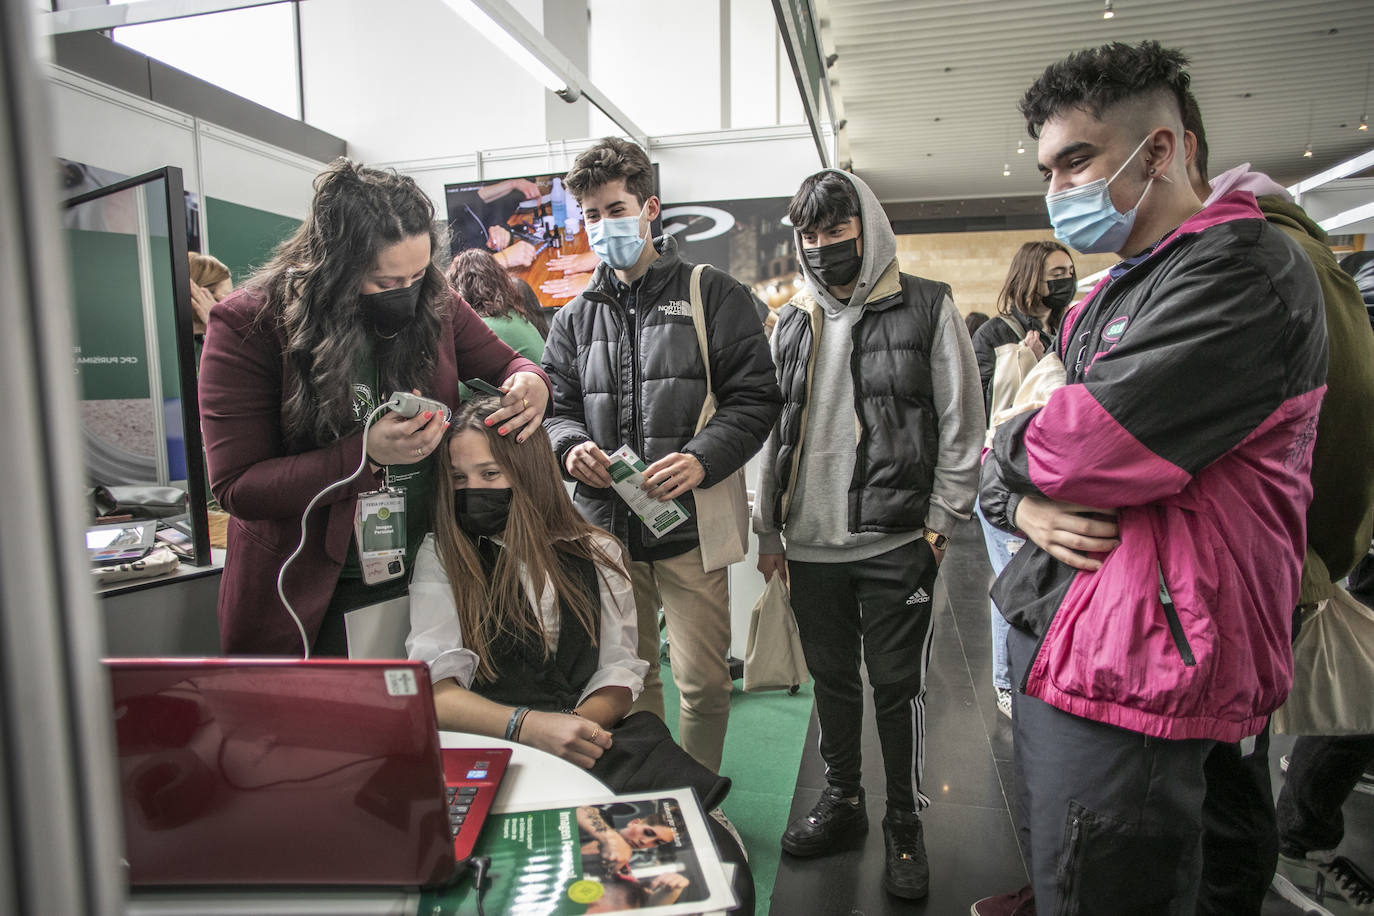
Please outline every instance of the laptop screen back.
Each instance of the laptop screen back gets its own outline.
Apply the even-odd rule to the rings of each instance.
[[[455,865],[444,794],[444,780],[429,674],[424,664],[394,661],[209,659],[123,660],[109,660],[129,879],[135,885],[240,884],[435,885],[453,876]]]

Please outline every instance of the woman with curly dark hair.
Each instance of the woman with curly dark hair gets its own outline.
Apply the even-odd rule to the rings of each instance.
[[[378,409],[395,392],[415,392],[449,405],[458,404],[459,379],[479,377],[504,390],[499,408],[488,418],[501,433],[523,442],[538,428],[551,392],[543,372],[502,343],[450,289],[431,257],[438,248],[433,205],[410,177],[364,167],[341,157],[315,179],[315,195],[305,221],[256,275],[212,311],[201,365],[200,402],[212,491],[229,515],[227,554],[219,595],[220,638],[225,654],[346,654],[345,612],[404,594],[411,562],[428,528],[429,495],[434,485],[431,456],[446,429],[444,411],[422,410],[413,419]],[[404,563],[367,578],[354,532],[358,497],[385,486],[401,490],[406,510],[394,536],[407,547]]]
[[[518,353],[538,363],[542,356],[544,340],[548,332],[548,323],[537,305],[527,304],[516,284],[523,282],[511,278],[490,253],[483,249],[468,249],[454,257],[446,275],[449,283],[462,298],[469,303],[492,331]]]

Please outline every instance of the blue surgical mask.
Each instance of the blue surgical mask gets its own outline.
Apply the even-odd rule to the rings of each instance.
[[[595,222],[587,222],[587,229],[590,247],[599,258],[613,269],[628,270],[637,262],[646,242],[646,235],[641,235],[640,222],[648,201],[638,215],[631,217],[603,218]]]
[[[1117,252],[1124,246],[1131,233],[1140,204],[1153,182],[1151,178],[1134,207],[1124,214],[1116,210],[1109,193],[1109,186],[1133,160],[1135,156],[1150,138],[1148,134],[1109,179],[1101,179],[1045,196],[1056,239],[1083,254]]]

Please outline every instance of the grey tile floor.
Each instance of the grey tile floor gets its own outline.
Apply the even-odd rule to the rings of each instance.
[[[871,707],[866,708],[863,739],[864,781],[869,790],[870,832],[845,850],[823,857],[803,859],[782,855],[771,905],[760,900],[758,911],[780,916],[875,916],[913,913],[962,916],[978,898],[1018,888],[1027,882],[1007,801],[1013,797],[1011,723],[997,712],[991,680],[991,646],[987,594],[991,575],[975,520],[956,532],[941,570],[927,697],[928,723],[924,790],[933,803],[923,815],[932,877],[929,898],[915,902],[899,900],[882,890],[883,841],[880,823],[884,810],[882,763]],[[1374,798],[1356,794],[1346,806],[1348,833],[1344,851],[1360,862],[1374,862]],[[816,750],[817,726],[813,717],[796,783],[792,817],[808,812],[824,787],[824,769]],[[1290,748],[1293,740],[1275,735],[1271,755],[1276,794],[1281,783],[1278,758]],[[1292,916],[1301,912],[1270,893],[1262,916]]]

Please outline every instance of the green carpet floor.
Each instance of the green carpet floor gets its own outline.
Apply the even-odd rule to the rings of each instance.
[[[736,680],[731,707],[731,716],[723,754],[722,773],[732,779],[732,789],[722,808],[738,830],[746,846],[755,883],[757,913],[767,915],[780,856],[779,840],[786,824],[795,789],[797,774],[812,710],[812,683],[806,683],[794,697],[783,691],[744,693],[741,682]],[[678,733],[679,695],[671,678],[671,665],[662,667],[667,722],[675,737]]]

